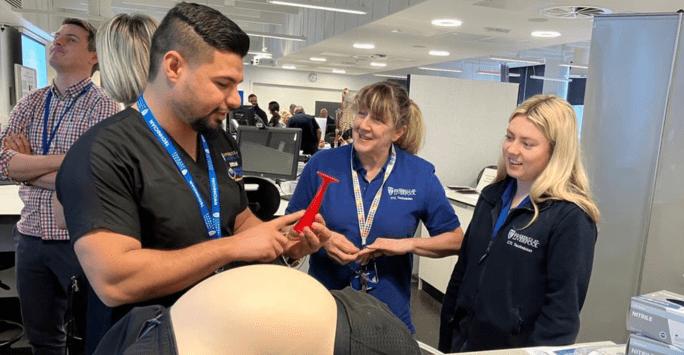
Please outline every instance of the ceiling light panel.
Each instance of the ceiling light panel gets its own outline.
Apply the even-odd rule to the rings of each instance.
[[[512,63],[523,63],[525,64],[540,65],[545,63],[541,61],[531,60],[527,60],[514,58],[496,57],[489,57],[490,60],[501,61],[501,62]]]
[[[338,12],[363,15],[367,14],[366,10],[360,7],[342,6],[327,4],[314,3],[309,1],[299,0],[269,0],[269,3],[277,5],[291,6],[295,7],[328,11]]]
[[[431,21],[432,25],[440,27],[457,27],[462,25],[462,21],[454,19],[436,19]]]
[[[427,54],[434,56],[449,56],[450,53],[447,51],[436,50],[432,50]]]
[[[556,31],[535,31],[530,34],[534,37],[547,38],[553,38],[561,36],[561,33]]]
[[[408,77],[405,75],[399,75],[381,74],[373,74],[373,76],[382,77],[394,78],[401,79],[405,79]]]
[[[278,34],[260,32],[252,31],[245,31],[248,36],[260,37],[269,38],[279,39],[293,41],[298,41],[302,42],[306,41],[306,38],[299,36],[284,35]]]
[[[387,63],[379,62],[371,62],[370,65],[376,67],[386,67],[387,65]]]
[[[448,72],[458,73],[462,73],[463,71],[459,69],[446,69],[436,68],[422,67],[417,68],[419,69],[429,71]]]
[[[353,46],[354,48],[361,49],[374,49],[375,47],[375,45],[371,43],[354,43]]]

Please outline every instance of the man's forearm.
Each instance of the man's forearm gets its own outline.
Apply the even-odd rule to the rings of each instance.
[[[245,211],[241,212],[236,219],[235,225],[235,229],[234,233],[237,234],[247,230],[260,224],[263,223],[257,216],[253,214],[249,208],[246,208]]]
[[[58,171],[55,171],[50,173],[46,174],[35,179],[26,181],[30,185],[48,190],[55,190],[55,179]]]
[[[47,174],[55,172],[58,170],[65,155],[31,155],[19,153],[13,156],[8,163],[8,174],[11,179],[18,181],[27,182],[41,177]]]

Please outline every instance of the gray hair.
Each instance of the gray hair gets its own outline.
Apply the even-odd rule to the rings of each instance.
[[[151,40],[154,32],[158,26],[158,20],[144,14],[119,14],[102,25],[97,33],[97,49],[100,67],[102,85],[107,94],[115,100],[128,105],[134,103],[147,84],[148,77]]]

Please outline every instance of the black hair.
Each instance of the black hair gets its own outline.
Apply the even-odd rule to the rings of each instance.
[[[278,113],[280,109],[278,102],[274,101],[270,101],[268,105],[268,109],[272,112]]]
[[[168,12],[155,32],[152,41],[150,61],[149,81],[154,81],[164,55],[169,51],[173,50],[177,51],[189,62],[195,62],[199,60],[211,60],[213,53],[212,49],[233,53],[244,57],[249,50],[250,42],[248,35],[236,24],[220,12],[207,6],[194,3],[183,2],[178,4]]]

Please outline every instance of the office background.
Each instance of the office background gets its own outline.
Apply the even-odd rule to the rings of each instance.
[[[220,9],[252,35],[251,53],[245,60],[245,80],[239,87],[244,93],[256,93],[262,108],[275,99],[286,110],[292,102],[303,106],[308,113],[315,114],[315,101],[339,101],[344,87],[353,93],[368,84],[388,78],[405,81],[426,116],[428,139],[421,155],[436,163],[438,174],[445,184],[474,185],[480,167],[495,163],[497,145],[488,140],[485,148],[478,146],[475,135],[490,133],[497,124],[503,127],[496,135],[503,136],[507,115],[524,96],[540,92],[555,93],[587,108],[582,125],[583,156],[604,220],[599,226],[594,273],[582,318],[582,329],[578,341],[606,340],[625,342],[624,318],[630,296],[665,289],[684,294],[684,259],[680,256],[684,246],[678,231],[684,230],[680,216],[684,212],[681,186],[681,131],[674,120],[683,95],[676,79],[681,70],[674,59],[681,49],[678,33],[682,21],[662,27],[648,16],[641,27],[631,28],[635,18],[622,18],[608,34],[596,39],[597,29],[616,18],[601,14],[633,12],[674,12],[683,6],[680,1],[590,1],[594,6],[568,1],[489,0],[476,1],[428,0],[332,0],[316,2],[333,7],[366,10],[366,15],[286,7],[263,0],[211,0],[207,3]],[[13,102],[13,64],[24,62],[11,48],[21,47],[9,27],[37,42],[49,44],[50,33],[58,28],[63,17],[84,17],[96,24],[119,12],[146,12],[161,18],[174,1],[58,0],[1,0],[0,23],[8,26],[0,35],[0,124],[6,124]],[[471,91],[495,98],[493,87],[503,88],[513,84],[501,82],[515,82],[523,89],[508,90],[500,100],[474,102],[467,94]],[[446,18],[461,20],[463,25],[451,28],[433,26],[429,20]],[[561,33],[558,37],[532,37],[530,28]],[[461,138],[474,140],[468,143],[449,138],[448,131],[471,131]],[[352,48],[354,43],[375,45],[373,49]],[[464,87],[454,90],[450,85],[463,82]],[[49,81],[53,74],[49,65],[45,76]],[[448,55],[429,55],[431,50]],[[611,53],[618,44],[624,49]],[[640,49],[648,43],[650,50]],[[595,38],[590,44],[593,29]]]

